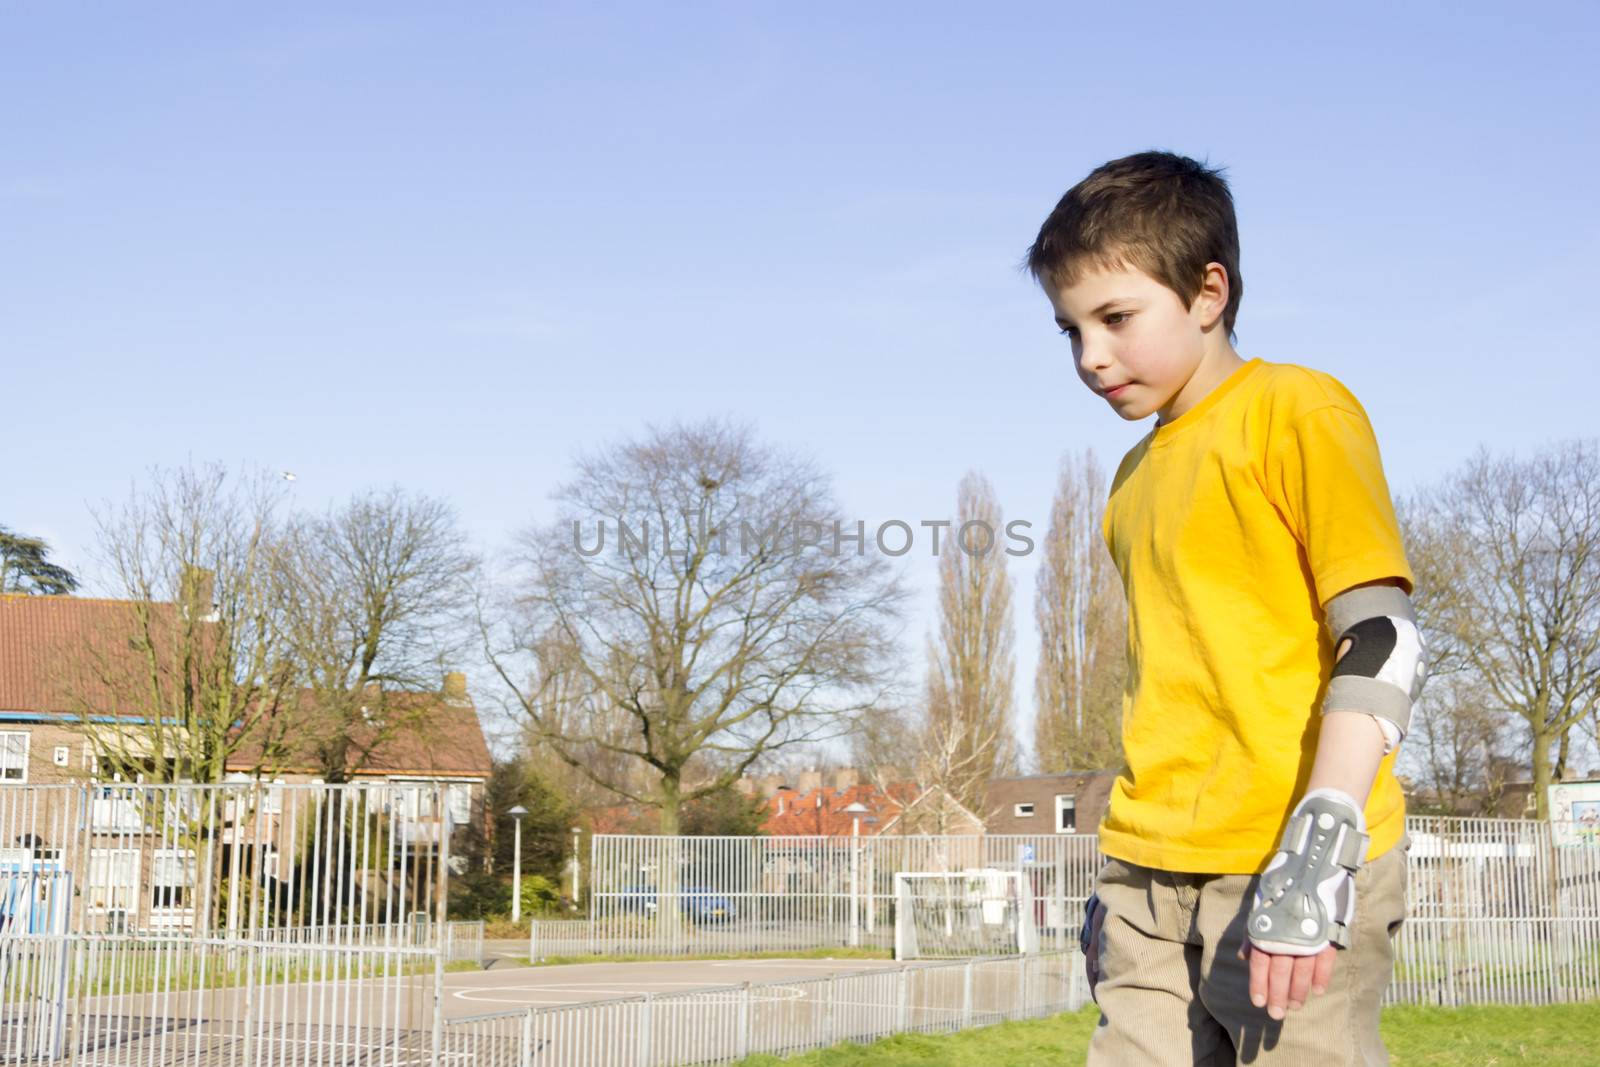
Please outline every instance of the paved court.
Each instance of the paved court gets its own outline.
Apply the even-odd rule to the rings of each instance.
[[[1019,962],[993,961],[964,976],[962,968],[913,968],[905,980],[890,976],[901,964],[880,959],[781,959],[599,963],[537,967],[498,966],[442,975],[445,1026],[439,1056],[432,1055],[435,977],[431,972],[380,979],[266,984],[252,988],[203,989],[83,999],[75,1004],[72,1044],[81,1064],[127,1067],[174,1063],[195,1067],[288,1062],[395,1065],[399,1067],[525,1067],[529,1062],[567,1067],[609,1067],[634,1062],[634,1050],[649,1044],[653,1063],[696,1062],[736,1053],[740,1040],[773,1052],[808,1047],[820,1039],[869,1041],[898,1029],[947,1029],[998,1019],[1026,1000],[1063,1000],[1070,992],[1069,976],[1057,966],[1026,975]],[[23,1038],[40,1032],[20,1018],[0,1020]],[[685,999],[669,996],[707,988],[730,991]],[[760,985],[748,995],[732,992],[745,982]],[[817,980],[853,974],[863,977],[835,983]],[[526,1008],[550,1009],[530,1017]]]
[[[738,960],[595,963],[520,968],[500,966],[488,971],[446,974],[446,1015],[452,1018],[531,1006],[551,1006],[634,996],[646,993],[664,994],[698,988],[810,978],[899,967],[894,961],[863,959]]]

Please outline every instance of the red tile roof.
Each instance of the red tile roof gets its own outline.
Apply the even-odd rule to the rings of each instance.
[[[761,829],[770,835],[802,835],[851,836],[854,815],[844,809],[857,801],[870,810],[860,815],[860,836],[874,836],[923,791],[916,783],[900,782],[889,785],[887,794],[872,784],[858,784],[841,790],[820,788],[803,793],[793,790],[780,790],[767,800],[769,815]]]
[[[390,736],[379,738],[379,727],[356,723],[349,732],[352,756],[367,753],[358,766],[351,768],[356,775],[395,775],[488,777],[494,766],[472,701],[464,695],[452,698],[441,692],[388,691],[381,694],[386,715],[406,722]],[[302,734],[303,744],[264,759],[259,745],[245,746],[226,761],[228,771],[314,774],[321,771],[312,749],[313,738]],[[305,692],[302,698],[310,708],[311,693]]]
[[[136,631],[138,621],[128,602],[63,596],[33,596],[0,593],[0,712],[66,715],[87,711],[128,713],[136,709],[118,707],[114,689],[95,677],[106,665],[97,662],[91,670],[90,657],[103,660],[105,651],[116,646],[118,634],[125,643]],[[162,603],[152,605],[156,612],[171,613],[176,606]]]
[[[139,623],[132,602],[78,597],[0,594],[0,712],[50,718],[69,718],[83,713],[136,714],[143,709],[118,705],[117,692],[142,692],[141,666],[130,654],[124,667],[110,653],[126,645]],[[390,692],[383,696],[391,711],[416,721],[417,727],[405,729],[376,747],[356,773],[487,776],[493,766],[473,704],[463,693],[451,698],[440,692]],[[316,772],[304,752],[288,756],[276,770]],[[260,762],[258,748],[229,761],[229,770],[255,770]],[[106,674],[125,668],[131,685],[107,685]],[[176,605],[156,602],[151,610],[170,617]],[[366,748],[369,738],[356,737],[356,751]]]

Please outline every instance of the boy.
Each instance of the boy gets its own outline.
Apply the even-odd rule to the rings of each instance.
[[[1102,530],[1124,583],[1128,608],[1128,670],[1122,726],[1126,761],[1099,832],[1105,863],[1084,925],[1090,980],[1103,1014],[1088,1055],[1092,1066],[1249,1063],[1270,1066],[1387,1063],[1378,1028],[1380,1000],[1392,970],[1391,939],[1404,914],[1404,805],[1392,764],[1424,675],[1424,653],[1409,600],[1412,583],[1371,427],[1360,404],[1337,380],[1316,370],[1241,358],[1230,343],[1242,290],[1233,199],[1219,172],[1173,154],[1148,152],[1106,163],[1063,196],[1027,255],[1029,269],[1047,293],[1084,383],[1129,421],[1156,415],[1155,427],[1123,458],[1109,494]]]

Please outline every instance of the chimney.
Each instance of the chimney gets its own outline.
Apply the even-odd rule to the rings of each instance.
[[[798,790],[803,793],[822,788],[822,776],[819,771],[812,769],[800,773],[797,786]]]
[[[464,704],[468,701],[467,692],[466,677],[463,672],[451,671],[444,675],[442,695],[448,702]]]
[[[201,621],[216,622],[218,617],[215,608],[215,574],[212,570],[187,563],[182,569],[178,593],[180,610],[187,614],[190,610],[198,612]]]
[[[773,774],[764,776],[758,780],[760,791],[763,797],[769,798],[783,787],[781,776]]]
[[[844,768],[835,771],[832,776],[833,788],[839,791],[845,791],[859,784],[860,777],[858,771],[854,768]]]

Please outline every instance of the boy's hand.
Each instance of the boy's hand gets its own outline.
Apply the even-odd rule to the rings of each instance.
[[[1256,900],[1246,919],[1251,1002],[1275,1020],[1304,1005],[1309,995],[1324,992],[1332,975],[1336,948],[1348,944],[1356,907],[1354,873],[1362,863],[1368,842],[1364,814],[1354,798],[1341,790],[1327,787],[1310,790],[1292,812],[1278,851],[1256,883]]]
[[[1249,965],[1251,1002],[1258,1008],[1265,1007],[1270,1017],[1276,1020],[1284,1019],[1287,1010],[1300,1009],[1309,998],[1307,994],[1320,995],[1326,991],[1335,967],[1337,948],[1331,944],[1315,955],[1301,956],[1268,953],[1246,940],[1245,951]]]

